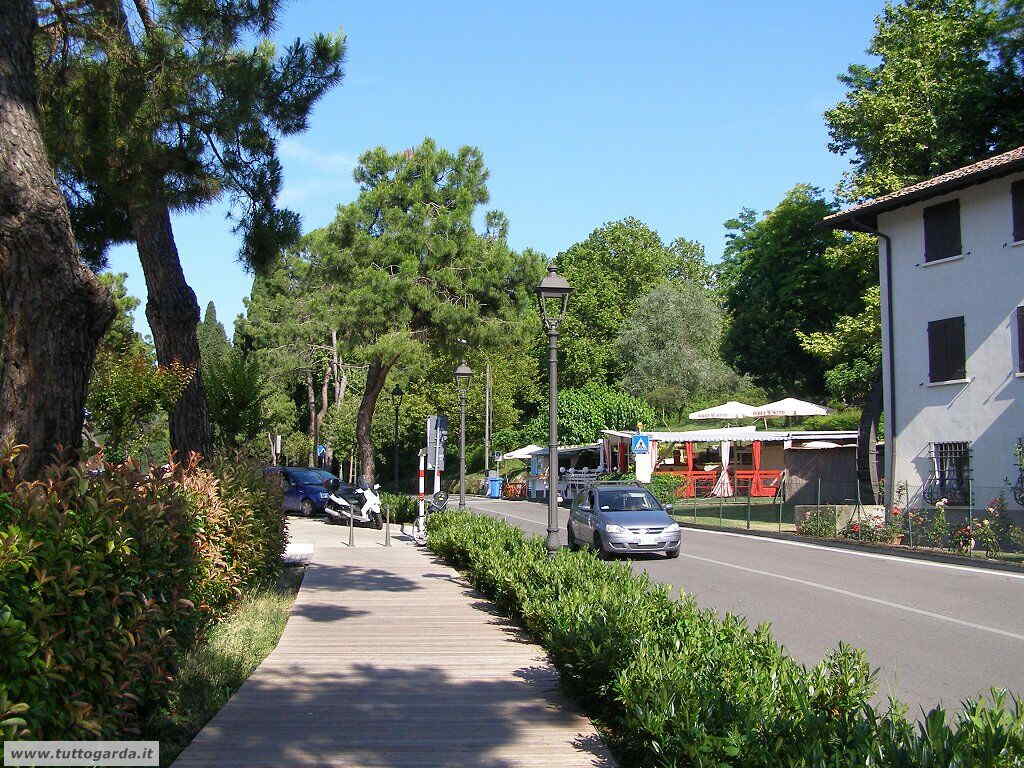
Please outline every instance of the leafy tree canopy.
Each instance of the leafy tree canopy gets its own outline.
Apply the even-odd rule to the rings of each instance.
[[[800,184],[789,191],[780,204],[760,218],[748,208],[724,225],[729,231],[719,277],[725,301],[732,320],[723,342],[723,356],[738,372],[751,375],[757,383],[775,394],[821,396],[824,392],[824,364],[802,347],[798,333],[832,330],[838,317],[858,312],[860,297],[868,285],[878,281],[871,262],[863,263],[863,249],[852,253],[842,249],[854,242],[851,236],[822,229],[819,221],[834,210],[817,188]]]
[[[640,427],[650,428],[654,424],[656,417],[650,405],[642,399],[603,384],[592,382],[578,388],[560,389],[558,404],[559,428],[559,443],[564,444],[583,444],[598,441],[603,429],[615,429],[634,430]],[[545,406],[539,415],[524,426],[522,434],[522,444],[533,443],[546,445],[548,434],[548,414]]]
[[[209,301],[203,320],[197,327],[197,335],[200,351],[200,358],[203,364],[204,374],[208,363],[212,364],[224,359],[231,350],[231,344],[227,336],[224,325],[218,320],[214,301]]]
[[[579,387],[591,381],[610,384],[621,382],[626,370],[624,362],[617,356],[615,341],[639,300],[658,285],[672,279],[689,280],[706,286],[711,280],[711,271],[704,261],[703,246],[681,238],[666,247],[657,233],[635,218],[626,218],[595,229],[585,240],[560,253],[555,260],[558,270],[574,288],[561,329],[563,358],[560,374],[561,381],[568,387]]]
[[[888,2],[877,20],[868,52],[880,60],[876,66],[852,65],[839,79],[847,87],[847,95],[825,114],[831,139],[829,147],[835,153],[852,154],[853,169],[842,186],[847,199],[875,196],[1024,144],[1024,70],[1021,3],[980,0],[909,0],[899,3]]]
[[[721,358],[721,343],[727,320],[721,300],[698,282],[673,280],[659,285],[639,301],[617,337],[618,354],[626,369],[624,384],[634,395],[645,397],[656,393],[655,399],[661,408],[676,408],[702,395],[734,391],[740,384],[740,377]]]

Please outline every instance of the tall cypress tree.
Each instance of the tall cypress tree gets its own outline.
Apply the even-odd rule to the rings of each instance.
[[[276,137],[302,131],[314,102],[341,79],[344,41],[340,36],[318,35],[308,42],[297,40],[279,55],[268,41],[245,49],[242,38],[267,35],[275,25],[282,0],[166,0],[162,2],[106,0],[70,3],[37,0],[36,8],[47,35],[37,50],[45,131],[84,257],[97,264],[110,243],[135,241],[148,288],[147,315],[161,364],[177,361],[199,368],[200,351],[197,340],[198,304],[181,268],[171,223],[171,212],[194,209],[228,196],[237,230],[243,237],[241,261],[257,269],[300,233],[298,215],[274,205],[283,176],[276,152]],[[171,446],[180,453],[209,451],[210,432],[201,376],[196,376],[170,416]]]

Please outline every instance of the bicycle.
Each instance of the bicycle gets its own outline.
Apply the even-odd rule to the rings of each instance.
[[[439,491],[431,497],[431,501],[427,505],[422,516],[417,516],[411,535],[414,543],[421,546],[425,545],[427,541],[426,523],[430,515],[437,512],[444,511],[447,507],[449,495],[446,491]]]

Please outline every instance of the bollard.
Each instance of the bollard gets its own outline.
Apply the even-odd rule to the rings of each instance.
[[[354,517],[355,509],[353,508],[350,515],[349,536],[348,547],[354,547],[355,543],[354,534]]]
[[[422,530],[424,526],[425,506],[424,495],[425,473],[425,464],[426,450],[421,450],[419,454],[418,483],[418,507],[417,518],[414,527],[414,533],[418,535]]]
[[[390,506],[384,507],[385,525],[385,547],[390,547],[391,545],[390,511]]]

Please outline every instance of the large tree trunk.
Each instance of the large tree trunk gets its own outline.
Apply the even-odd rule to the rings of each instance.
[[[64,199],[57,185],[40,132],[32,46],[37,27],[34,4],[29,0],[5,2],[0,18],[0,300],[5,314],[0,377],[0,440],[27,445],[15,468],[20,477],[32,480],[55,455],[57,447],[62,445],[68,458],[75,458],[82,440],[83,410],[89,377],[99,342],[116,312],[109,294],[79,260]]]
[[[857,474],[861,489],[860,496],[863,502],[872,505],[881,503],[878,492],[879,486],[877,455],[877,441],[878,427],[883,408],[883,379],[881,366],[879,366],[864,404],[859,427],[857,457]]]
[[[306,369],[305,380],[307,391],[307,405],[309,414],[308,433],[310,440],[310,447],[307,457],[307,466],[314,466],[314,455],[317,441],[316,408],[315,393],[311,370]]]
[[[165,366],[176,360],[195,369],[195,374],[169,417],[171,447],[177,452],[179,460],[185,460],[192,451],[208,456],[211,446],[207,402],[200,370],[200,356],[196,330],[199,320],[199,306],[194,292],[185,280],[174,240],[168,207],[160,201],[147,201],[131,207],[130,214],[134,235],[147,286],[146,316],[153,334],[158,362]]]
[[[372,421],[377,400],[384,385],[392,363],[384,363],[375,361],[369,366],[366,385],[357,415],[356,426],[357,449],[362,471],[362,475],[366,482],[372,485],[375,481],[374,446],[372,436]]]

